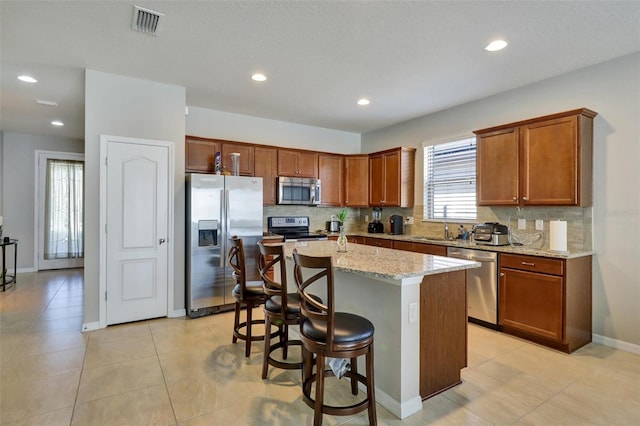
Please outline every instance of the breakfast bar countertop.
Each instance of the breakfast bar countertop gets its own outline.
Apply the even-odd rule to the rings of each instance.
[[[310,256],[332,256],[334,268],[339,271],[352,273],[376,279],[389,280],[402,280],[406,278],[437,274],[480,267],[480,263],[465,260],[377,247],[360,244],[348,244],[346,253],[338,253],[336,241],[307,241],[289,242],[285,244],[285,254],[287,259],[292,259],[292,252],[295,247],[299,253]]]

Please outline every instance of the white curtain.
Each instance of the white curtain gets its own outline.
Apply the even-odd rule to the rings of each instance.
[[[44,259],[82,258],[84,254],[83,233],[83,161],[48,159],[47,164],[47,189],[45,199],[45,224],[44,247]]]

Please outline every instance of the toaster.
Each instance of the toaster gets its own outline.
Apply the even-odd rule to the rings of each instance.
[[[508,233],[509,231],[507,226],[494,222],[486,222],[488,223],[478,224],[474,226],[471,232],[473,242],[477,244],[497,246],[508,245],[509,241]]]

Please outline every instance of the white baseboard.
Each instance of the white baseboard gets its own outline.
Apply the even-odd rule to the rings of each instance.
[[[168,318],[173,318],[182,317],[186,316],[186,309],[179,309],[173,311],[168,314]]]
[[[33,267],[30,267],[26,268],[21,268],[17,269],[16,273],[26,273],[37,272],[37,269]]]
[[[592,336],[592,341],[609,347],[633,353],[640,355],[640,345],[638,345],[600,335],[594,334]]]
[[[92,322],[90,323],[83,323],[82,328],[82,332],[92,331],[104,328],[106,327],[99,322]]]

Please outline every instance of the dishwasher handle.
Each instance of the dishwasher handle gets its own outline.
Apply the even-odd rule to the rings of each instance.
[[[497,262],[497,253],[480,250],[468,249],[461,249],[449,247],[447,251],[447,256],[450,257],[481,262]]]

